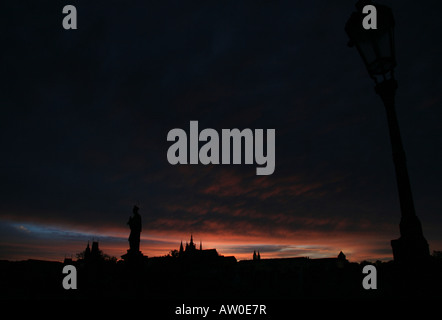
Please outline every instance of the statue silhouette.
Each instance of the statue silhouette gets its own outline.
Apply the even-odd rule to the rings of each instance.
[[[131,231],[130,235],[128,239],[130,248],[130,252],[134,253],[138,253],[139,252],[140,242],[140,235],[142,228],[141,217],[139,213],[138,212],[139,208],[136,206],[134,206],[133,211],[133,216],[129,217],[129,221],[126,223],[130,226]]]

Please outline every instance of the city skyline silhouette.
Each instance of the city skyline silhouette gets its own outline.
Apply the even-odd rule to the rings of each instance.
[[[37,260],[15,261],[0,260],[1,299],[33,298],[46,299],[60,299],[73,298],[88,299],[99,296],[106,299],[110,298],[161,299],[168,301],[188,301],[188,299],[224,299],[228,298],[281,299],[335,299],[414,298],[423,299],[440,297],[439,290],[442,279],[442,252],[435,252],[427,259],[409,261],[405,264],[400,261],[377,262],[373,263],[365,261],[358,263],[349,261],[342,251],[334,257],[311,259],[307,257],[271,258],[262,258],[259,251],[254,250],[251,259],[238,261],[234,256],[224,256],[218,253],[216,248],[203,248],[202,240],[197,246],[191,233],[190,241],[180,242],[179,249],[173,249],[165,256],[149,257],[138,251],[134,231],[134,222],[130,220],[130,228],[127,253],[118,258],[110,256],[101,249],[98,241],[88,242],[84,250],[77,253],[76,258],[65,257],[63,262]],[[364,286],[365,269],[367,265],[374,268],[375,276],[369,281],[370,287]],[[66,283],[75,283],[66,287],[64,279],[62,287],[60,280],[71,275],[63,276],[65,267],[70,267],[76,275]],[[133,210],[134,216],[138,215],[139,208],[135,206]],[[186,293],[186,300],[183,300],[183,289]]]
[[[295,293],[287,286],[282,291],[296,297],[309,292],[304,282],[332,262],[330,284],[341,279],[360,295],[361,266],[367,263],[376,264],[390,276],[394,274],[393,247],[400,253],[408,240],[400,241],[402,233],[418,235],[420,248],[436,262],[442,249],[441,183],[442,179],[441,90],[442,61],[440,57],[442,22],[437,15],[442,3],[432,0],[419,5],[409,0],[398,3],[391,0],[380,1],[392,8],[395,20],[396,78],[395,112],[401,131],[401,153],[389,141],[391,116],[374,90],[375,85],[355,49],[349,49],[345,25],[356,3],[256,1],[228,1],[208,3],[170,0],[154,4],[136,0],[132,5],[78,2],[78,29],[64,30],[62,4],[7,1],[1,5],[0,23],[6,31],[1,61],[2,71],[0,107],[0,263],[12,273],[15,266],[38,265],[56,278],[55,271],[67,258],[78,264],[76,255],[89,246],[106,254],[104,282],[115,273],[120,286],[125,287],[126,265],[134,262],[147,283],[156,272],[167,278],[169,272],[190,268],[181,260],[173,259],[190,238],[197,256],[225,257],[216,261],[227,266],[227,272],[220,271],[228,286],[252,292],[253,277],[262,271],[269,290],[272,270],[283,271],[282,281],[297,283]],[[168,160],[170,130],[181,127],[190,136],[190,122],[197,121],[200,129],[211,128],[220,134],[223,129],[275,129],[275,170],[268,176],[256,175],[257,164],[200,164],[172,165]],[[401,276],[391,276],[391,287],[378,295],[397,290]],[[335,261],[342,252],[347,262],[344,274]],[[401,224],[401,218],[408,208],[418,216]],[[397,172],[406,172],[407,183],[396,182]],[[201,138],[192,149],[197,150],[208,142]],[[245,159],[246,147],[242,145],[241,161]],[[406,159],[407,169],[396,163]],[[88,275],[96,266],[81,271]]]

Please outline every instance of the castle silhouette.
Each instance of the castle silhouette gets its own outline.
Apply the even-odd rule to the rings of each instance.
[[[193,234],[191,234],[190,240],[189,244],[186,240],[185,248],[182,241],[181,241],[178,253],[178,258],[187,260],[200,261],[214,261],[218,260],[223,259],[231,260],[236,262],[236,258],[233,256],[229,256],[225,257],[225,256],[219,254],[216,249],[202,249],[202,242],[200,241],[199,249],[198,250],[193,240]]]

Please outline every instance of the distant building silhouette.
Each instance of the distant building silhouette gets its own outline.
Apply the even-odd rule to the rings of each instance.
[[[104,256],[102,252],[99,248],[99,244],[98,241],[93,241],[92,244],[92,249],[90,246],[89,240],[86,249],[81,253],[79,255],[79,260],[80,260],[86,263],[95,262],[100,260],[104,260]]]
[[[89,244],[89,242],[88,240],[87,246],[84,252],[84,259],[87,260],[90,258],[91,252]]]
[[[186,241],[186,247],[185,252],[192,252],[196,250],[196,247],[193,241],[193,235],[191,234],[190,242],[189,245]]]
[[[193,240],[193,235],[191,233],[190,242],[185,244],[185,250],[181,240],[178,256],[181,259],[192,261],[213,261],[219,259],[228,259],[237,261],[235,257],[225,257],[219,254],[216,249],[202,249],[202,241],[200,241],[199,249],[198,250]]]
[[[101,254],[99,249],[99,245],[98,241],[93,241],[92,244],[91,254],[91,258],[95,258],[100,256]]]
[[[347,260],[345,255],[341,250],[340,252],[337,258],[339,259],[337,260]]]

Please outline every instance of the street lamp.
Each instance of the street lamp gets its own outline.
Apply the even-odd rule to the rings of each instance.
[[[397,87],[397,82],[394,76],[394,69],[396,65],[394,38],[394,19],[391,8],[383,5],[374,4],[369,0],[359,0],[356,5],[357,11],[353,13],[347,22],[345,28],[350,40],[348,44],[351,47],[355,46],[363,60],[369,74],[375,81],[375,91],[381,98],[386,109],[393,159],[395,167],[401,212],[400,231],[400,238],[391,241],[394,260],[400,262],[409,262],[429,258],[429,246],[423,235],[421,224],[415,212],[407,168],[405,153],[403,147],[395,109],[395,95]],[[362,8],[368,4],[376,6],[377,16],[377,29],[364,29],[362,22],[365,15],[362,12]]]

